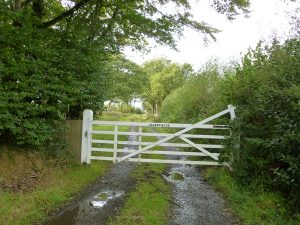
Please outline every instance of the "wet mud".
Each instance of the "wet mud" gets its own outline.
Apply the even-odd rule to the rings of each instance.
[[[224,200],[221,197],[210,185],[204,182],[198,169],[196,166],[182,165],[172,165],[168,174],[166,174],[166,179],[173,184],[173,202],[171,216],[168,225],[224,225],[237,224],[238,222],[235,218],[231,216],[225,206]],[[185,178],[181,180],[172,180],[171,175],[174,172],[182,174]]]
[[[220,194],[215,191],[212,186],[205,182],[204,181],[201,175],[201,166],[171,164],[168,171],[163,177],[172,185],[172,204],[169,221],[168,225],[226,225],[239,224],[238,219],[231,215],[225,205],[225,203]],[[176,156],[169,156],[168,159],[185,159],[185,156],[180,157]],[[176,147],[165,147],[165,150],[172,151],[178,150]],[[155,132],[154,128],[152,132]]]
[[[85,190],[72,202],[68,206],[51,216],[48,221],[41,224],[46,225],[102,225],[107,224],[110,219],[117,215],[118,211],[123,205],[126,195],[135,185],[135,180],[130,175],[137,164],[130,162],[120,162],[122,163],[115,164],[106,174]],[[134,136],[130,136],[128,141],[135,141],[136,137]],[[136,131],[132,127],[131,132]],[[131,148],[134,146],[127,146],[127,148]]]

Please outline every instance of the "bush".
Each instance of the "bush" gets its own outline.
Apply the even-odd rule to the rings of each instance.
[[[199,119],[203,119],[213,111],[215,110],[211,106],[212,102],[214,102],[217,96],[215,90],[221,78],[220,78],[218,70],[216,66],[211,66],[196,75],[192,77],[181,87],[172,92],[171,94],[166,97],[162,104],[160,115],[161,120],[165,122],[194,122]]]
[[[232,167],[234,171],[233,175],[239,182],[256,190],[269,190],[282,193],[287,198],[294,209],[299,210],[300,204],[300,197],[299,193],[300,187],[300,121],[300,39],[292,39],[280,44],[276,41],[269,47],[259,43],[256,49],[249,51],[243,59],[241,65],[237,67],[235,73],[229,73],[222,77],[218,75],[217,69],[211,69],[203,72],[192,78],[182,87],[172,92],[163,103],[160,118],[166,122],[195,122],[203,118],[223,109],[230,103],[236,106],[237,119],[233,124],[233,137],[227,141],[227,147],[221,155],[221,160],[229,156],[234,156]]]
[[[106,111],[114,112],[127,113],[142,114],[144,113],[142,109],[123,102],[119,102],[121,103],[115,103],[110,105],[106,107]]]
[[[291,203],[299,208],[300,200],[299,190],[300,186],[300,115],[300,41],[292,39],[281,45],[275,41],[271,47],[263,47],[261,43],[255,50],[251,50],[244,58],[241,65],[237,70],[237,74],[225,79],[223,85],[223,97],[222,101],[231,102],[237,107],[237,113],[239,120],[240,131],[235,134],[240,137],[240,147],[239,156],[235,161],[233,165],[236,177],[243,183],[248,185],[251,184],[257,188],[258,186],[265,190],[267,189],[280,192],[290,199]]]

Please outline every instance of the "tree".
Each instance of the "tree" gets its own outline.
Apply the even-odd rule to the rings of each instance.
[[[111,92],[107,99],[113,102],[123,102],[129,104],[135,98],[141,97],[143,89],[147,84],[147,79],[146,75],[140,66],[129,60],[125,58],[121,55],[113,56],[109,62],[110,72],[112,84],[111,85]]]
[[[108,61],[113,54],[119,53],[124,46],[131,45],[138,49],[144,49],[147,43],[147,38],[153,38],[158,44],[176,46],[175,36],[181,35],[184,27],[190,27],[209,36],[214,39],[214,34],[218,31],[204,22],[193,21],[188,1],[176,0],[163,1],[159,0],[71,0],[67,1],[55,0],[6,0],[0,2],[0,88],[1,92],[0,121],[1,119],[0,130],[1,139],[22,144],[30,144],[36,146],[47,146],[46,142],[52,140],[55,130],[55,121],[67,118],[78,119],[84,108],[99,110],[103,107],[103,101],[108,98],[110,79]],[[229,1],[234,8],[245,7],[240,1]],[[176,6],[178,10],[171,12],[165,9],[169,5]],[[231,13],[230,9],[223,12]]]
[[[28,14],[32,15],[36,18],[31,20],[36,28],[43,29],[52,27],[60,30],[75,29],[83,34],[86,38],[93,42],[101,42],[112,50],[116,50],[125,45],[132,45],[139,49],[144,47],[147,41],[146,38],[152,38],[158,43],[175,47],[175,36],[182,35],[183,27],[189,27],[208,35],[213,38],[218,30],[213,28],[204,22],[200,22],[193,20],[191,13],[191,8],[188,1],[174,0],[169,0],[165,1],[155,0],[148,1],[140,0],[124,1],[126,0],[72,0],[66,1],[67,5],[58,0],[51,1],[35,0],[9,0],[1,3],[2,8],[2,12],[12,11],[16,14],[21,16],[10,18],[15,26],[23,26]],[[249,7],[249,0],[238,1],[232,0],[228,1],[218,0],[214,0],[212,4],[217,11],[221,13],[226,13],[230,18],[237,14],[239,10],[244,11]],[[168,7],[175,7],[179,10],[170,11]]]
[[[149,86],[146,87],[143,97],[144,105],[150,110],[154,113],[158,113],[160,109],[162,103],[165,98],[174,90],[179,87],[183,85],[186,78],[190,76],[193,72],[191,66],[187,64],[180,65],[175,63],[173,63],[169,60],[161,58],[162,59],[157,59],[147,62],[143,66],[143,68],[148,77],[149,81]]]
[[[160,119],[165,122],[174,122],[193,123],[200,120],[216,112],[213,109],[212,105],[216,100],[219,96],[217,91],[221,78],[218,64],[212,62],[204,68],[191,76],[187,79],[183,85],[174,90],[163,100],[160,113]]]
[[[40,19],[31,11],[20,11],[22,1],[15,1],[14,8],[5,2],[1,2],[0,13],[3,18],[0,23],[0,102],[0,131],[1,139],[10,143],[27,144],[38,146],[47,146],[46,142],[52,140],[57,129],[55,121],[67,118],[79,118],[82,111],[86,108],[97,110],[102,108],[108,88],[108,74],[105,68],[104,53],[100,54],[97,48],[82,42],[82,35],[68,31],[61,31],[57,29],[40,29],[36,27],[36,21]]]

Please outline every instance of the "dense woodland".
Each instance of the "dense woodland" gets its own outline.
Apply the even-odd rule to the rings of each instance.
[[[300,69],[300,32],[298,18],[293,18],[295,23],[293,33],[285,42],[274,39],[270,44],[258,43],[257,49],[252,49],[242,58],[241,63],[222,65],[216,61],[212,61],[199,71],[194,71],[191,65],[174,63],[167,59],[157,59],[138,65],[125,58],[121,52],[124,47],[131,46],[137,50],[147,50],[147,40],[151,39],[162,45],[168,45],[176,49],[176,36],[182,35],[184,27],[189,27],[202,33],[204,37],[213,41],[218,30],[205,23],[193,20],[189,4],[186,0],[155,1],[135,0],[131,1],[87,0],[62,1],[58,0],[0,0],[0,140],[1,144],[29,147],[53,156],[64,153],[65,145],[61,134],[65,128],[62,122],[68,119],[80,119],[83,110],[89,108],[100,114],[104,109],[104,101],[115,102],[125,105],[125,111],[135,110],[128,105],[133,99],[138,98],[143,100],[145,112],[159,114],[162,121],[169,122],[194,122],[221,110],[229,104],[237,106],[237,119],[233,124],[233,136],[222,156],[234,155],[233,176],[240,184],[255,189],[278,192],[285,196],[290,206],[296,211],[300,208]],[[247,13],[249,5],[248,0],[232,1],[215,0],[210,3],[220,13],[226,14],[229,20],[233,20],[238,13]],[[175,13],[162,11],[167,4],[175,5],[179,10]]]

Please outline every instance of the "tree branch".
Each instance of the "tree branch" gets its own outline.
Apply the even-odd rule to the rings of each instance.
[[[91,19],[95,21],[92,24],[90,29],[91,35],[88,39],[89,40],[93,40],[96,34],[97,26],[98,25],[97,22],[96,22],[101,12],[101,8],[103,7],[103,0],[98,0],[96,4],[94,12],[91,18]]]
[[[91,1],[92,0],[81,0],[81,1],[77,3],[70,9],[64,12],[58,16],[48,21],[43,23],[40,27],[45,28],[49,27],[59,22],[65,18],[70,16],[74,14],[73,13],[81,8],[87,3]]]

